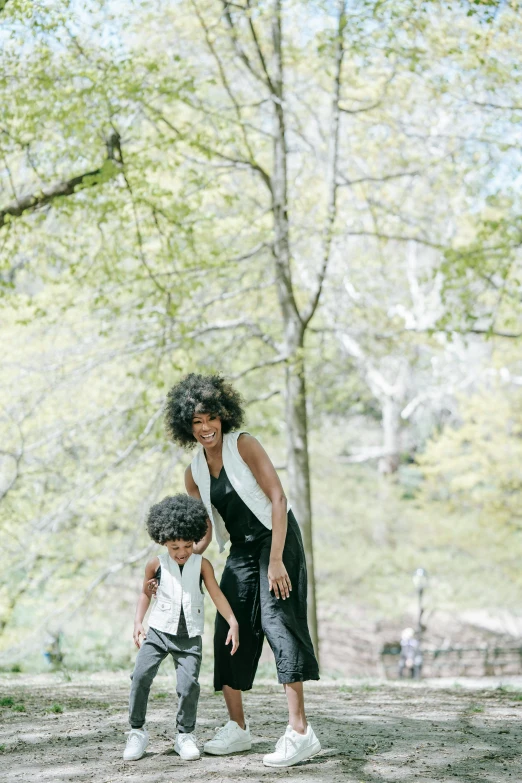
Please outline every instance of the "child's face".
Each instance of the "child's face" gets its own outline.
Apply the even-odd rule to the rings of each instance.
[[[193,552],[194,542],[180,539],[165,541],[165,545],[171,558],[176,561],[179,565],[183,565],[186,562]]]

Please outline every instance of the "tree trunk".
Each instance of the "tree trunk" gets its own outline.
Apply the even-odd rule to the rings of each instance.
[[[281,17],[281,0],[275,0],[272,24],[272,35],[274,52],[273,65],[273,76],[270,83],[274,107],[274,153],[273,174],[271,179],[272,209],[274,224],[274,257],[279,305],[284,323],[285,351],[288,360],[285,383],[286,421],[290,501],[294,507],[303,537],[308,575],[308,620],[311,635],[317,657],[319,657],[313,554],[310,478],[307,431],[304,341],[305,327],[294,297],[291,272],[291,257],[288,216],[287,163],[288,158],[284,106],[284,86]]]
[[[294,353],[293,360],[289,361],[286,371],[285,395],[287,435],[287,459],[290,500],[301,530],[305,553],[308,578],[308,619],[310,632],[316,655],[319,659],[318,629],[315,584],[313,544],[309,452],[308,451],[305,368],[302,341]]]
[[[377,518],[373,528],[373,540],[376,545],[382,548],[392,545],[390,539],[393,520],[390,516],[392,505],[390,477],[394,475],[398,469],[400,457],[400,415],[401,407],[397,399],[392,395],[380,395],[382,419],[384,456],[379,459],[378,497],[379,501]]]
[[[399,466],[400,454],[400,415],[401,407],[396,399],[391,396],[382,397],[382,413],[383,443],[385,454],[379,461],[379,471],[383,474],[391,474],[396,472]]]

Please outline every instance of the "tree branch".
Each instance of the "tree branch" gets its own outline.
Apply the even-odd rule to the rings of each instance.
[[[14,487],[20,475],[20,465],[25,453],[25,437],[21,427],[21,423],[14,420],[7,410],[6,413],[18,430],[20,438],[20,446],[16,452],[1,449],[0,454],[4,456],[9,457],[14,461],[15,467],[14,474],[0,492],[0,501],[4,499],[7,495]]]
[[[196,1],[192,0],[192,5],[194,9],[204,33],[207,45],[216,63],[221,79],[223,85],[234,107],[238,122],[241,128],[243,138],[250,160],[255,163],[253,151],[247,134],[242,115],[241,108],[231,87],[224,66],[211,38],[209,30],[204,18],[200,11]]]
[[[388,91],[389,86],[395,77],[396,75],[395,69],[391,74],[386,80],[384,84],[382,95],[375,101],[371,104],[357,109],[349,109],[340,105],[339,106],[340,112],[348,114],[354,115],[370,111],[378,107],[382,102],[386,96]]]
[[[228,24],[231,35],[231,39],[236,53],[252,75],[265,86],[267,84],[260,73],[255,69],[239,42],[237,31],[230,11],[231,3],[226,0],[222,0],[225,18]]]
[[[327,214],[323,232],[323,257],[316,288],[302,314],[302,322],[305,329],[313,316],[319,303],[328,266],[330,260],[334,226],[337,213],[337,173],[339,150],[340,106],[341,77],[344,54],[344,29],[346,25],[346,0],[338,0],[338,22],[335,49],[335,64],[334,87],[332,105],[331,127],[329,157],[327,169],[327,185],[328,193]]]
[[[436,333],[463,334],[475,334],[500,337],[508,339],[518,339],[522,338],[522,332],[507,332],[494,329],[481,329],[473,327],[460,329],[455,328],[444,330],[435,328],[432,331]]]
[[[190,332],[187,336],[191,339],[195,339],[205,334],[215,331],[237,330],[240,326],[250,330],[251,335],[258,338],[274,351],[276,351],[277,347],[271,337],[264,332],[256,322],[246,318],[239,318],[234,320],[217,322],[211,323]]]
[[[210,156],[216,157],[227,162],[231,165],[239,168],[244,167],[248,168],[259,173],[271,193],[271,181],[267,172],[254,160],[249,160],[244,158],[228,155],[209,146],[200,141],[192,141],[191,146]],[[149,104],[144,104],[147,108],[155,114],[158,120],[162,122],[179,137],[183,136],[182,132],[172,124],[164,114],[155,107]],[[205,166],[209,165],[208,161],[197,160],[196,162]]]
[[[251,7],[251,0],[247,0],[247,5],[250,12],[248,15],[248,24],[264,74],[271,93],[275,94],[274,86],[268,70],[263,51],[252,20]]]
[[[363,231],[365,230],[358,231],[348,230],[348,235],[353,236],[366,236],[388,241],[415,242],[438,250],[442,250],[445,248],[442,244],[423,239],[421,237],[387,234],[375,231]]]
[[[141,262],[150,278],[158,289],[169,298],[170,295],[168,291],[156,277],[148,262],[144,251],[143,240],[138,212],[133,189],[129,180],[124,171],[123,175],[126,187],[130,197],[134,220],[136,233],[137,245]]]
[[[471,103],[477,106],[499,110],[512,111],[522,111],[522,105],[505,105],[489,102],[471,101]]]
[[[73,195],[80,190],[95,186],[116,176],[121,170],[121,158],[119,154],[119,138],[117,143],[113,133],[107,144],[107,158],[100,168],[84,173],[67,180],[59,182],[53,185],[18,199],[0,210],[0,230],[13,218],[19,217],[27,212],[34,212],[49,204],[54,200],[63,197]]]
[[[375,459],[380,459],[387,456],[394,456],[391,452],[383,447],[375,446],[377,447],[368,447],[365,451],[350,455],[339,455],[338,459],[340,462],[352,464],[360,464]]]
[[[260,402],[266,401],[277,395],[281,394],[281,390],[273,390],[275,391],[268,392],[264,394],[255,397],[249,398],[245,401],[245,405],[247,406],[255,403]]]
[[[242,371],[232,376],[231,375],[232,380],[237,380],[254,371],[259,369],[263,369],[267,367],[271,367],[285,362],[288,360],[288,356],[286,354],[282,354],[272,359],[257,363]]]
[[[132,565],[148,556],[155,546],[154,541],[144,548],[102,571],[90,584],[82,595],[76,595],[69,599],[60,609],[47,615],[44,619],[34,631],[20,643],[11,646],[0,653],[0,660],[7,660],[19,651],[23,651],[27,644],[28,640],[32,639],[40,635],[46,628],[51,620],[62,615],[72,609],[71,614],[67,617],[72,617],[77,610],[82,606],[99,585],[105,581],[111,576],[127,567]]]
[[[351,180],[343,175],[339,175],[341,182],[338,183],[338,187],[348,187],[359,184],[370,182],[380,183],[400,178],[418,176],[422,174],[422,170],[416,170],[409,172],[401,172],[393,174],[385,175],[381,177],[366,176]]]

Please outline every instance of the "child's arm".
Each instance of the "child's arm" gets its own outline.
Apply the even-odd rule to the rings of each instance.
[[[212,565],[206,558],[202,558],[201,572],[204,583],[212,600],[218,611],[229,624],[229,632],[225,644],[232,643],[231,655],[233,655],[239,646],[239,634],[238,623],[228,601],[216,581]]]
[[[148,583],[154,576],[159,566],[159,558],[156,556],[147,563],[145,569],[145,574],[141,592],[139,596],[136,608],[134,623],[133,639],[136,646],[140,649],[141,643],[141,637],[145,638],[146,634],[142,622],[149,607],[151,598],[148,589]]]

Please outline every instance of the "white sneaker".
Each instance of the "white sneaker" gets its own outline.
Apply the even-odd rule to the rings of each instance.
[[[217,729],[215,737],[204,744],[204,752],[213,755],[225,755],[246,750],[250,750],[252,746],[251,736],[248,722],[245,723],[245,729],[241,729],[237,722],[230,720],[226,725]]]
[[[149,741],[149,735],[147,730],[144,728],[142,729],[131,729],[128,736],[126,747],[123,754],[123,759],[126,761],[132,761],[140,759],[143,756]]]
[[[303,735],[298,733],[288,726],[285,733],[277,742],[275,752],[264,756],[263,761],[263,765],[274,767],[282,767],[291,766],[301,761],[314,755],[320,751],[321,747],[320,743],[310,725],[308,723],[307,732]]]
[[[196,744],[194,735],[190,733],[178,733],[175,742],[174,749],[180,756],[184,760],[195,760],[200,758],[200,752]]]

